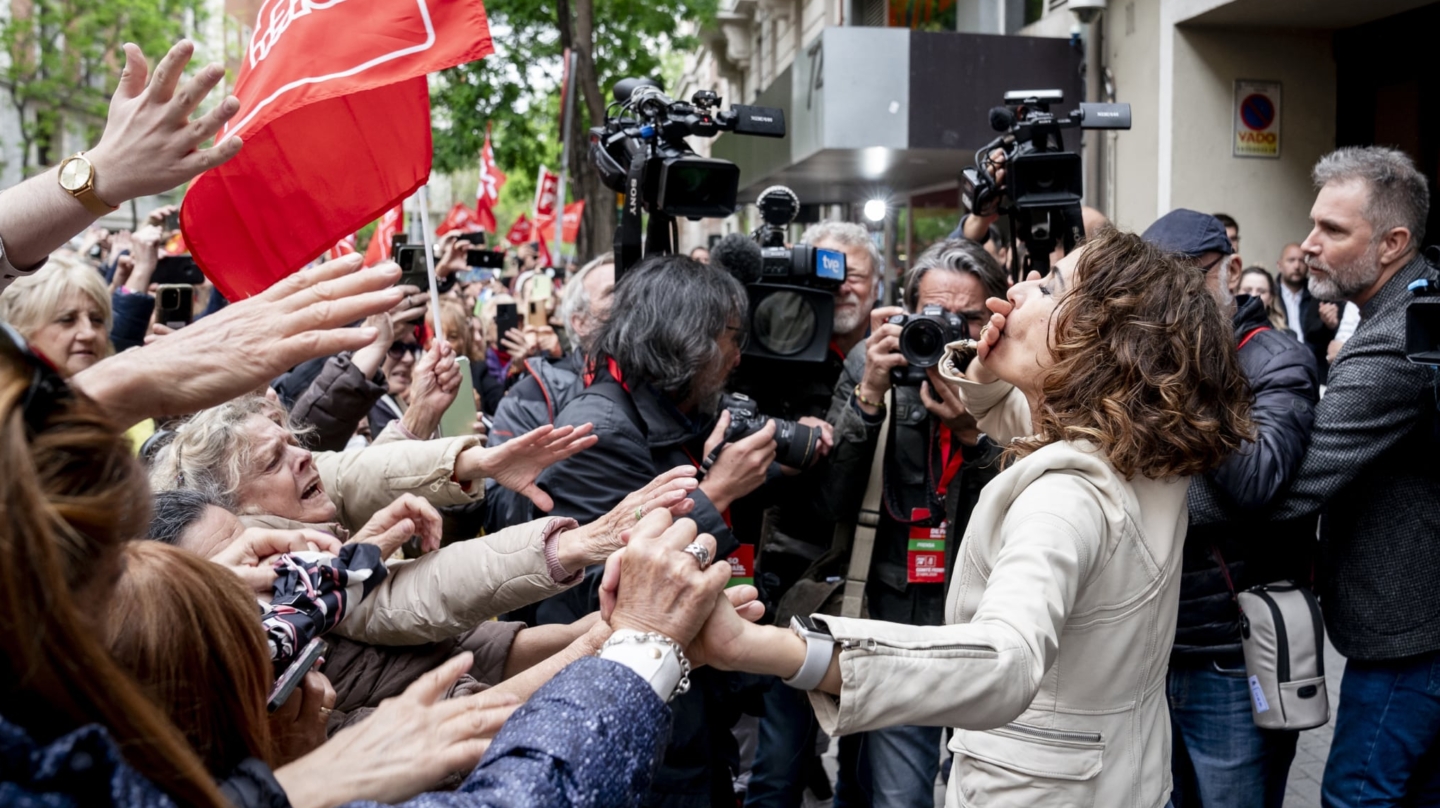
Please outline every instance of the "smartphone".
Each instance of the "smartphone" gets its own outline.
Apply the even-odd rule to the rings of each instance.
[[[166,215],[164,218],[162,226],[166,233],[180,229],[180,218],[179,211],[177,210]]]
[[[509,331],[521,327],[516,303],[502,303],[497,305],[496,316],[496,343],[502,342]]]
[[[477,232],[464,233],[457,237],[461,240],[467,241],[474,245],[481,246],[486,245],[486,235],[484,231],[475,231]]]
[[[302,682],[305,675],[329,649],[321,638],[315,637],[305,646],[297,657],[276,681],[269,698],[267,705],[268,712],[273,713],[285,704],[298,685]]]
[[[554,291],[554,283],[552,277],[545,274],[538,273],[531,278],[530,299],[543,301],[548,300],[553,297]]]
[[[469,249],[467,253],[467,265],[471,267],[494,269],[500,269],[504,268],[505,255],[501,252],[485,249]]]
[[[205,283],[204,276],[189,254],[160,257],[150,282],[160,285],[175,284],[198,285]]]
[[[414,285],[422,291],[428,291],[430,287],[429,278],[422,245],[411,245],[405,244],[398,247],[394,259],[403,271],[399,281],[400,285]]]
[[[467,284],[472,283],[489,283],[494,277],[494,273],[489,269],[467,269],[456,274],[459,282]]]
[[[469,358],[461,356],[456,359],[460,377],[460,385],[455,398],[442,415],[439,426],[441,437],[460,437],[474,434],[473,425],[477,418],[474,391]]]
[[[526,302],[527,307],[525,320],[527,326],[538,327],[542,327],[548,325],[548,313],[545,299],[532,299]]]
[[[193,287],[187,284],[164,284],[159,287],[157,294],[157,309],[156,322],[174,329],[181,328],[193,322]]]

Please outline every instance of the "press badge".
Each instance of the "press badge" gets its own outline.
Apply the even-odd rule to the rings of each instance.
[[[907,560],[907,583],[944,583],[946,574],[946,538],[949,524],[943,520],[938,526],[932,527],[911,526],[909,533]],[[913,509],[912,514],[912,521],[922,521],[929,518],[929,509]]]

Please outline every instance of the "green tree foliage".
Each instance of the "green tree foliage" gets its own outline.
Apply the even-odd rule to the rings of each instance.
[[[10,17],[0,22],[0,45],[6,57],[0,80],[21,120],[21,136],[27,175],[64,157],[54,153],[64,129],[74,128],[92,143],[98,139],[110,98],[125,60],[120,45],[134,41],[153,61],[203,20],[204,0],[29,0],[10,4]]]
[[[487,0],[486,5],[496,52],[484,60],[444,71],[432,85],[436,172],[459,172],[476,165],[489,121],[497,162],[509,178],[498,214],[511,216],[498,222],[503,232],[520,210],[528,209],[540,165],[560,168],[559,98],[564,44],[571,41],[579,55],[575,125],[572,129],[572,198],[585,198],[587,205],[580,246],[582,254],[606,247],[614,219],[614,194],[600,187],[585,157],[588,147],[583,134],[602,113],[614,82],[629,76],[661,76],[665,54],[693,48],[696,41],[680,32],[683,22],[702,23],[714,17],[716,0]]]

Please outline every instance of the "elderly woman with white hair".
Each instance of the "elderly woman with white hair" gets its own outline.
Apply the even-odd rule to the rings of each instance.
[[[694,468],[672,469],[629,496],[606,515],[582,528],[573,519],[547,518],[440,548],[441,518],[435,507],[463,505],[480,499],[486,477],[529,498],[547,512],[554,503],[534,482],[543,469],[596,443],[588,429],[542,427],[497,448],[485,448],[475,436],[423,441],[398,441],[345,452],[309,452],[298,441],[280,404],[250,395],[204,411],[176,427],[174,437],[155,457],[150,478],[154,490],[189,488],[212,490],[248,526],[288,529],[312,528],[361,541],[389,532],[419,535],[428,554],[409,562],[395,562],[381,587],[361,603],[340,629],[345,636],[374,644],[403,645],[442,640],[473,628],[478,622],[558,593],[578,582],[586,566],[600,563],[622,546],[621,534],[647,512],[661,508],[682,516],[694,506],[685,496],[695,488]]]

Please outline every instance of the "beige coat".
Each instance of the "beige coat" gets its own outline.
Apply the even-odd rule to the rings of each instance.
[[[545,518],[451,545],[417,559],[390,562],[387,579],[345,618],[334,631],[348,639],[380,645],[413,645],[449,639],[473,629],[479,622],[564,591],[580,578],[558,584],[549,573],[543,550],[548,534],[577,526],[573,519]],[[479,498],[484,487],[477,481],[469,494],[451,479],[457,454],[480,441],[476,437],[424,441],[402,441],[337,453],[316,453],[313,457],[326,493],[338,508],[338,527],[353,533],[402,494],[418,494],[437,506],[461,505]],[[275,516],[249,515],[240,517],[246,525],[282,529],[308,527],[336,533],[336,525],[304,525]]]
[[[1088,444],[1058,442],[1014,463],[985,488],[966,528],[946,608],[949,625],[931,628],[825,616],[841,647],[841,697],[812,692],[811,702],[826,732],[848,734],[897,724],[946,725],[957,728],[949,747],[956,755],[947,797],[947,806],[1152,808],[1165,805],[1170,791],[1170,733],[1164,683],[1177,606],[1188,480],[1125,480]],[[982,429],[1002,440],[1029,426],[1028,408],[1018,391],[988,388],[985,406],[968,390]]]

